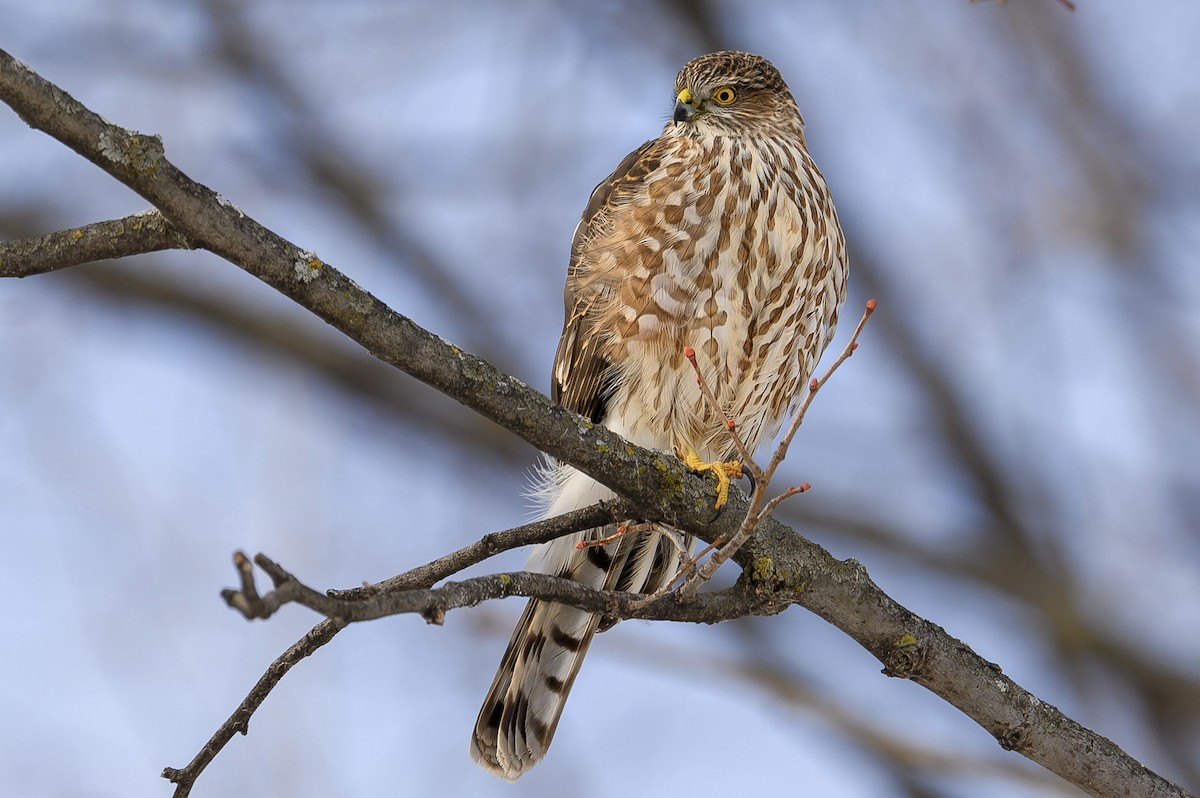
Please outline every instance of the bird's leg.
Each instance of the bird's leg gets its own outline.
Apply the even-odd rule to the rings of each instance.
[[[698,473],[711,472],[717,481],[717,497],[714,509],[719,509],[727,504],[730,480],[736,478],[741,478],[744,474],[744,467],[742,461],[738,460],[706,462],[702,460],[696,451],[688,445],[676,448],[676,454],[691,471]]]

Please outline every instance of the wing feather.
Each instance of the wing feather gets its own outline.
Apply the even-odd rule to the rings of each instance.
[[[555,358],[550,397],[561,405],[598,423],[603,421],[611,365],[600,353],[602,340],[594,326],[591,309],[597,298],[594,294],[577,290],[578,278],[590,245],[598,231],[610,224],[613,213],[636,192],[647,176],[657,169],[661,161],[663,139],[655,139],[645,143],[628,155],[609,176],[595,187],[573,236],[570,260],[564,293],[565,309],[564,327]]]

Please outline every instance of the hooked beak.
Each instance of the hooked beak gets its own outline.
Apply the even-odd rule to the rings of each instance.
[[[699,111],[699,103],[689,89],[685,88],[678,93],[673,113],[673,122],[678,123],[688,121]]]

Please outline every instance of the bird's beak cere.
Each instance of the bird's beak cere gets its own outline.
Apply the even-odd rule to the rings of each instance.
[[[677,123],[688,121],[701,109],[700,103],[689,89],[685,88],[678,93],[673,115],[673,121]]]

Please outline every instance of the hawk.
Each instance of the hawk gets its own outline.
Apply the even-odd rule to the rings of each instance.
[[[700,371],[751,450],[776,433],[834,333],[848,270],[844,239],[827,185],[806,149],[801,114],[780,73],[765,57],[723,50],[691,60],[677,73],[673,116],[660,135],[633,151],[593,192],[573,237],[565,289],[565,322],[554,363],[551,396],[555,401],[641,446],[683,452],[690,463],[731,459],[736,454],[727,428],[704,400],[683,349],[693,347]],[[514,781],[546,755],[569,692],[594,635],[614,622],[577,609],[533,599],[522,614],[478,717],[470,747],[472,758],[487,769]],[[693,543],[689,535],[659,528],[620,536],[610,543],[577,548],[576,543],[610,535],[611,527],[571,535],[536,548],[527,567],[603,589],[649,593],[672,583]],[[592,478],[564,464],[549,463],[539,489],[547,517],[582,508],[614,494]]]

